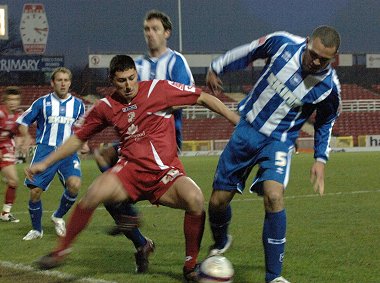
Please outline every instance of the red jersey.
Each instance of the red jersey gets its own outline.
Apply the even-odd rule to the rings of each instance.
[[[130,103],[124,103],[118,100],[118,96],[114,94],[100,100],[86,115],[84,119],[84,123],[76,133],[79,139],[83,141],[88,140],[91,136],[109,126],[113,126],[120,137],[120,144],[121,156],[129,162],[133,162],[145,171],[158,171],[165,170],[171,166],[182,168],[182,165],[178,158],[175,134],[174,119],[172,113],[172,106],[191,105],[195,104],[201,92],[201,89],[165,80],[155,80],[139,82],[139,89],[137,95],[132,99]]]
[[[10,113],[5,105],[0,105],[0,149],[2,156],[1,163],[13,163],[16,161],[15,154],[15,145],[14,138],[18,133],[18,127],[19,125],[15,122],[20,115],[20,113],[16,111],[14,113]],[[1,169],[4,165],[0,164]]]

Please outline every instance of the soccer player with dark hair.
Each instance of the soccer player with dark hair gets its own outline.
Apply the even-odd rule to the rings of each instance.
[[[176,107],[195,104],[202,105],[223,116],[235,125],[239,120],[239,116],[230,110],[217,98],[202,91],[198,88],[166,80],[155,80],[138,82],[135,64],[131,57],[124,55],[117,55],[111,60],[109,73],[111,82],[116,89],[114,93],[100,100],[86,115],[82,127],[53,153],[40,162],[31,166],[26,171],[27,177],[32,180],[34,175],[44,170],[77,150],[94,134],[109,126],[113,126],[119,134],[120,140],[120,156],[118,162],[109,170],[97,177],[76,207],[68,222],[66,237],[60,238],[59,243],[52,253],[40,259],[38,263],[41,269],[48,269],[58,266],[70,250],[72,243],[78,234],[85,228],[97,206],[105,202],[115,202],[148,200],[152,203],[167,206],[172,208],[185,210],[184,225],[186,260],[183,269],[184,278],[189,281],[196,280],[197,276],[195,270],[204,228],[205,217],[204,206],[204,199],[201,189],[185,173],[176,148],[172,146],[175,142],[175,134],[174,119],[172,113]]]
[[[172,30],[172,23],[168,15],[158,10],[152,10],[147,12],[143,24],[145,40],[148,48],[147,54],[140,57],[135,60],[136,67],[138,75],[138,80],[143,81],[143,80],[164,79],[188,85],[194,85],[194,80],[191,71],[185,58],[182,54],[169,48],[168,43]],[[136,263],[136,272],[141,273],[147,272],[149,263],[148,256],[156,249],[153,241],[143,235],[138,227],[139,219],[139,215],[137,210],[132,204],[124,202],[115,204],[109,203],[105,204],[105,207],[115,220],[118,225],[113,228],[110,233],[114,235],[122,233],[133,242],[136,249],[135,257]],[[117,150],[118,144],[114,146],[101,149],[94,154],[96,160],[102,172],[113,166],[117,160]],[[175,123],[177,149],[180,151],[182,147],[182,110],[178,109],[173,112]],[[121,217],[130,221],[129,225],[120,228],[118,219]]]
[[[72,74],[70,70],[64,67],[59,67],[52,72],[51,79],[51,85],[54,91],[39,98],[17,119],[21,136],[31,140],[28,128],[35,122],[37,123],[36,136],[36,149],[31,164],[32,165],[42,160],[59,146],[72,135],[75,124],[84,113],[85,109],[83,102],[69,93],[72,79]],[[77,197],[81,183],[81,174],[80,161],[77,154],[73,153],[71,155],[36,175],[33,180],[26,179],[25,184],[30,190],[29,211],[32,224],[32,228],[22,240],[32,240],[42,238],[43,232],[41,220],[43,211],[41,197],[42,193],[47,191],[55,175],[58,174],[60,180],[64,187],[64,189],[58,209],[51,216],[51,220],[54,224],[57,235],[61,237],[65,237],[66,231],[65,222],[63,217],[74,203]]]
[[[230,71],[243,69],[256,59],[266,59],[266,64],[258,80],[246,98],[241,101],[238,107],[241,119],[221,156],[217,167],[213,184],[213,190],[209,203],[209,220],[215,244],[211,247],[210,255],[223,254],[230,246],[233,237],[227,233],[232,216],[230,202],[236,193],[242,193],[248,176],[255,165],[260,167],[250,189],[263,197],[264,201],[265,215],[262,238],[264,247],[266,272],[265,281],[272,283],[285,283],[290,282],[281,276],[286,238],[286,216],[284,202],[284,191],[289,179],[291,157],[297,137],[303,124],[316,111],[314,154],[315,161],[311,169],[311,180],[315,191],[324,194],[324,168],[329,156],[329,143],[334,122],[338,116],[340,103],[340,85],[335,71],[331,66],[340,46],[340,36],[334,28],[327,26],[320,26],[313,31],[311,37],[304,38],[284,32],[276,32],[262,37],[247,44],[234,48],[212,62],[206,79],[209,86],[215,93],[221,89],[220,75]]]
[[[0,171],[6,180],[6,188],[4,204],[0,217],[1,221],[18,223],[19,219],[15,218],[11,212],[12,205],[14,204],[16,196],[16,191],[19,182],[16,165],[16,149],[15,138],[18,133],[18,124],[15,122],[20,115],[19,108],[21,100],[21,92],[18,87],[11,86],[6,87],[2,95],[2,103],[0,106]]]

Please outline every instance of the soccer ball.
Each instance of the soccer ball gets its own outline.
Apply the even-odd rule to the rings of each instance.
[[[204,283],[211,283],[218,282],[229,283],[233,282],[234,269],[230,261],[226,257],[215,255],[217,256],[212,256],[204,260],[201,264],[199,270],[199,282]]]

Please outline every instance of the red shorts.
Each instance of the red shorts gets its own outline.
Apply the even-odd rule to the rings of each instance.
[[[1,156],[0,161],[0,169],[10,165],[15,165],[16,163],[15,148],[12,146],[3,146],[5,147],[0,147]]]
[[[154,170],[149,171],[145,168],[140,166],[135,163],[121,159],[108,171],[115,174],[122,183],[126,191],[133,202],[144,200],[148,200],[155,205],[160,198],[173,184],[177,177],[186,176],[182,166],[171,166],[168,168],[162,170],[152,171]]]

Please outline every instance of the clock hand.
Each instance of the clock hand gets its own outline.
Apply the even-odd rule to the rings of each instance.
[[[48,28],[34,28],[35,31],[40,34],[43,32],[47,32],[48,30]]]

